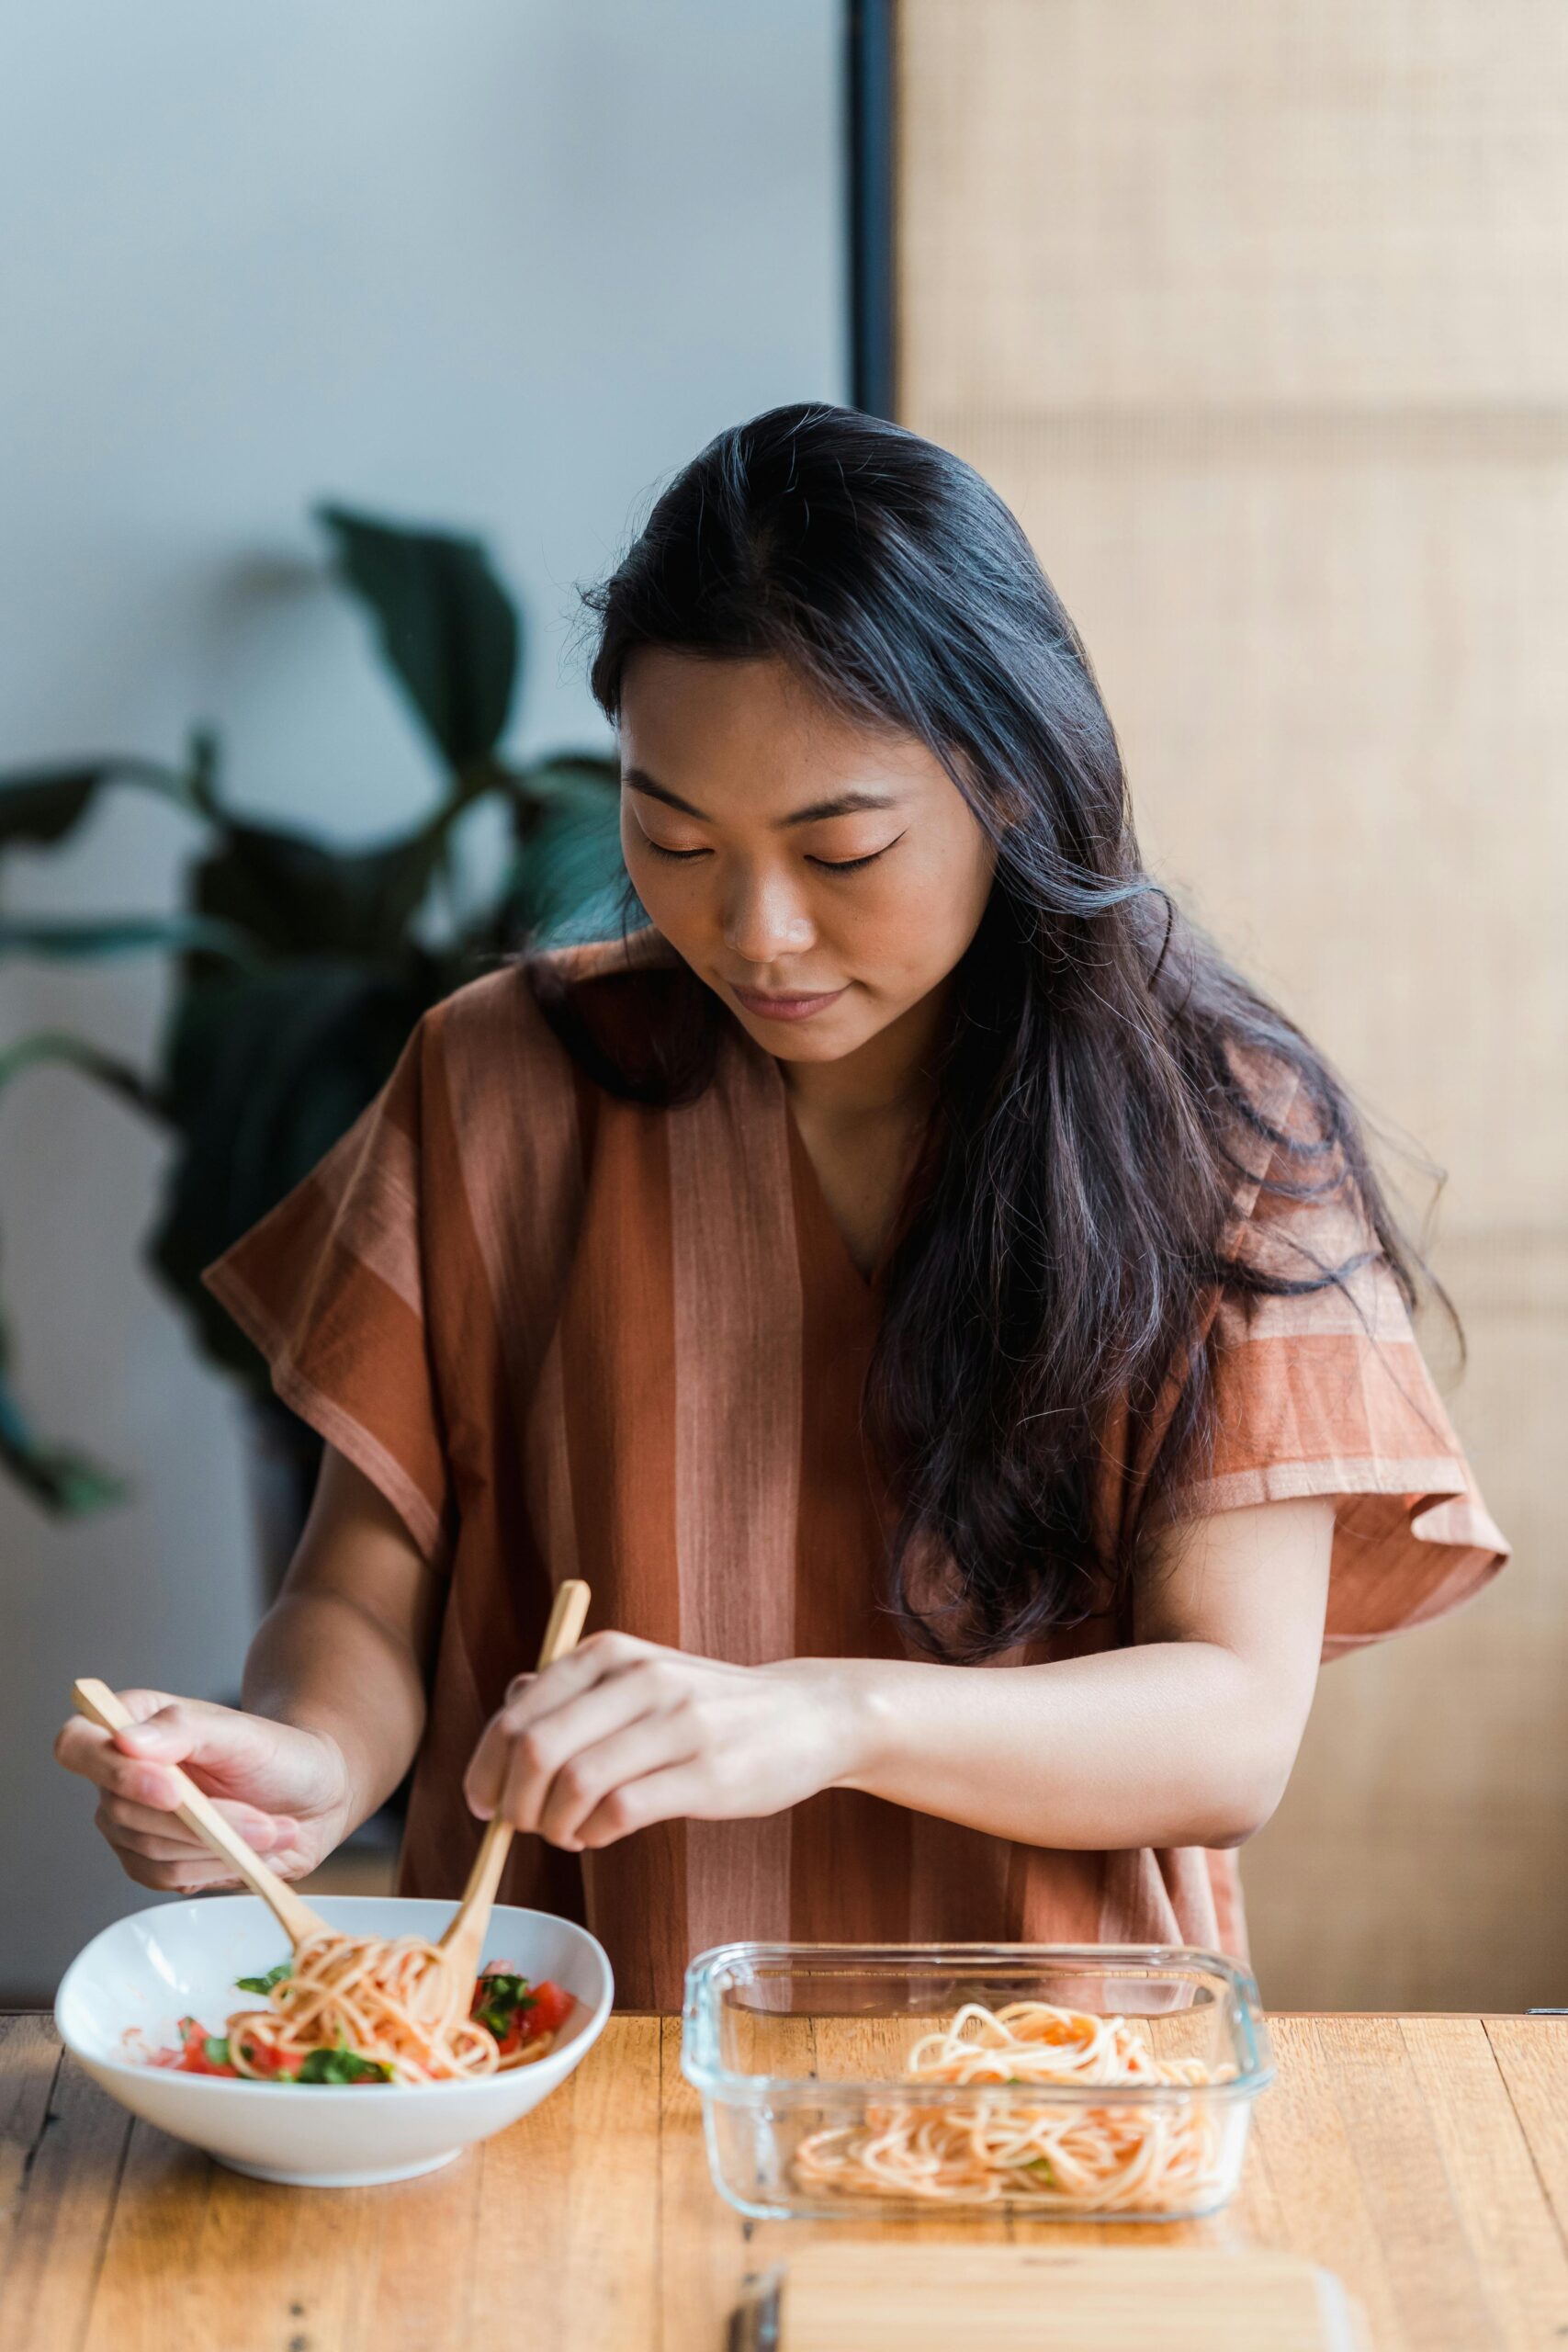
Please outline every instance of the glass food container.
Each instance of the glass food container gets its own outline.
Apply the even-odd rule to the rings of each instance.
[[[1234,2193],[1244,2157],[1253,2100],[1275,2073],[1254,1980],[1218,1953],[1173,1947],[935,1944],[872,1946],[735,1942],[698,1955],[686,1972],[682,2070],[701,2096],[709,2163],[717,2189],[741,2212],[753,2217],[915,2218],[985,2206],[1017,2217],[1168,2222],[1213,2211]],[[1119,2048],[1138,2042],[1177,2079],[1053,2082],[1011,2078],[983,2084],[908,2079],[908,2052],[972,2002],[994,2011],[1021,2001],[1125,2021]],[[965,2040],[984,2030],[972,2018]]]

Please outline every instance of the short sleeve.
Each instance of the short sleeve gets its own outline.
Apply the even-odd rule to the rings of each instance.
[[[397,1510],[427,1563],[444,1573],[450,1556],[453,1509],[440,1401],[432,1364],[426,1315],[423,1114],[429,1023],[420,1023],[381,1092],[307,1178],[202,1273],[202,1280],[266,1359],[276,1395],[370,1478]]]
[[[1474,1595],[1506,1562],[1510,1548],[1488,1511],[1419,1346],[1403,1295],[1350,1185],[1325,1180],[1280,1146],[1241,1197],[1234,1245],[1270,1275],[1296,1282],[1364,1261],[1338,1284],[1299,1295],[1248,1297],[1228,1292],[1218,1301],[1208,1341],[1215,1408],[1214,1448],[1204,1476],[1182,1489],[1175,1507],[1183,1517],[1314,1494],[1338,1497],[1324,1654],[1327,1658],[1442,1615]],[[1269,1107],[1280,1128],[1303,1132],[1292,1080]]]

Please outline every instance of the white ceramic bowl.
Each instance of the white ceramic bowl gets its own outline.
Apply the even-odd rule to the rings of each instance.
[[[263,1973],[288,1952],[287,1938],[258,1897],[235,1894],[152,1907],[121,1919],[99,1934],[70,1966],[60,1986],[54,2014],[63,2042],[94,2078],[122,2106],[234,2169],[264,2179],[313,2187],[371,2186],[431,2171],[531,2111],[578,2066],[604,2029],[613,2002],[613,1978],[607,1956],[593,1937],[572,1922],[534,1910],[499,1906],[493,1911],[481,1959],[505,1960],[532,1980],[553,1979],[578,2002],[549,2053],[531,2064],[471,2083],[374,2086],[272,2085],[193,2075],[135,2062],[122,2038],[134,2026],[155,2046],[175,2043],[177,2018],[190,2013],[219,2032],[230,2013],[256,2000],[236,1989],[236,1976]],[[327,1896],[314,1905],[330,1925],[355,1935],[439,1937],[454,1916],[451,1901]]]

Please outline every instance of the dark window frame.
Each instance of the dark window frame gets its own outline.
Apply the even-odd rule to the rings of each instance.
[[[848,208],[851,399],[856,409],[892,419],[896,408],[895,0],[845,0],[845,105],[848,155]]]

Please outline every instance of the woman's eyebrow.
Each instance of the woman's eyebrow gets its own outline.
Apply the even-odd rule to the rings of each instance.
[[[784,829],[867,809],[884,809],[898,805],[897,796],[875,793],[856,788],[811,804],[775,820],[775,829]],[[623,772],[623,784],[635,791],[659,800],[705,823],[713,821],[704,811],[657,782],[640,768],[631,767]]]

